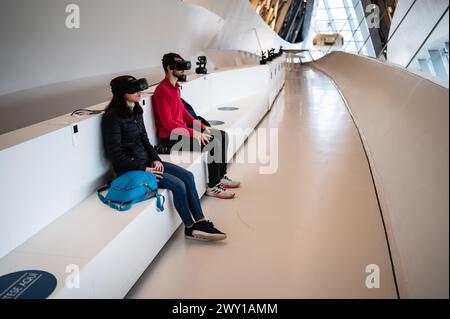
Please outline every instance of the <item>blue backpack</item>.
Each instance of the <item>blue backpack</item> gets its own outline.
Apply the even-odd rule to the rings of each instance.
[[[134,204],[153,198],[157,197],[157,207],[161,212],[164,211],[164,206],[165,200],[164,196],[158,194],[157,178],[154,174],[141,171],[130,171],[117,178],[109,184],[101,188],[97,191],[99,199],[105,204],[110,206],[110,207],[119,211],[128,211]],[[101,194],[102,192],[108,190],[106,197]]]

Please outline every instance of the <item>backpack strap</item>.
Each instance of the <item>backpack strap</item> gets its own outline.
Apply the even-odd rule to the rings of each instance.
[[[101,193],[108,190],[110,187],[110,183],[108,183],[97,190],[97,194],[99,198],[103,203],[108,204],[106,199]]]
[[[160,212],[164,212],[165,197],[164,196],[159,194],[156,192],[157,204],[156,202],[157,207]],[[162,199],[162,204],[161,201],[161,197]]]
[[[156,205],[159,211],[162,212],[164,211],[165,197],[162,195],[158,193],[158,189],[154,190],[152,190],[148,185],[144,185],[148,188],[150,195],[151,193],[151,197],[155,197],[157,200],[157,201]],[[162,199],[162,204],[161,201],[161,197]]]
[[[97,190],[97,194],[100,200],[105,204],[112,208],[122,212],[127,211],[134,205],[140,202],[145,201],[154,197],[156,197],[157,201],[156,205],[159,211],[162,212],[164,211],[165,197],[157,192],[159,191],[152,191],[142,197],[126,203],[120,204],[106,199],[101,193],[109,189],[111,184],[107,184]]]
[[[132,206],[136,204],[147,200],[153,197],[154,196],[150,194],[146,194],[148,195],[145,195],[140,198],[134,200],[130,202],[122,204],[117,204],[113,202],[110,202],[108,203],[110,207],[122,212],[124,211],[128,211]]]
[[[136,204],[147,200],[156,197],[157,201],[156,205],[159,211],[162,212],[164,211],[165,197],[159,194],[156,194],[152,193],[142,196],[142,197],[127,203],[121,204],[119,204],[109,201],[108,200],[106,204],[110,206],[112,208],[122,212],[124,211],[128,211],[132,206]],[[162,204],[161,201],[161,197],[162,199]]]

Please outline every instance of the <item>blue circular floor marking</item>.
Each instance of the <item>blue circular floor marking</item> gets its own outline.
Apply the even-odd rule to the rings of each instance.
[[[0,299],[47,299],[53,292],[57,285],[57,280],[55,276],[47,272],[35,270],[30,270],[26,271],[22,271],[8,274],[0,277]]]
[[[240,109],[236,107],[221,107],[219,108],[218,109],[218,110],[223,111],[236,111]]]
[[[216,120],[209,120],[211,121],[207,121],[213,126],[219,126],[225,124],[225,122]]]

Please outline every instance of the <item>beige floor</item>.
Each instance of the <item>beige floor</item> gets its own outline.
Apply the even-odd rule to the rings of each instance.
[[[205,243],[186,240],[180,228],[128,295],[128,298],[389,298],[395,298],[395,287],[383,228],[369,169],[357,131],[338,92],[326,77],[312,68],[294,69],[288,76],[285,88],[271,111],[261,123],[259,128],[278,128],[279,140],[279,169],[272,175],[259,174],[260,164],[231,164],[228,175],[243,182],[243,187],[237,191],[238,197],[230,202],[207,198],[202,199],[205,214],[222,230],[228,234],[228,240],[218,243]],[[380,269],[380,289],[366,288],[366,265],[377,264]]]

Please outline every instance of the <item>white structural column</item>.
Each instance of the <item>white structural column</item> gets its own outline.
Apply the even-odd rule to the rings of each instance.
[[[414,0],[399,0],[391,27],[391,39],[387,48],[387,60],[398,65],[406,66],[413,57],[448,6],[448,0],[421,0],[414,2]],[[448,23],[446,27],[438,28],[432,38],[438,39],[441,37],[448,36]],[[407,13],[409,14],[403,19]],[[402,23],[399,27],[400,21]],[[396,30],[395,34],[392,33]]]
[[[444,58],[442,54],[439,50],[429,50],[429,52],[435,73],[440,78],[448,78],[448,74],[444,63]]]

